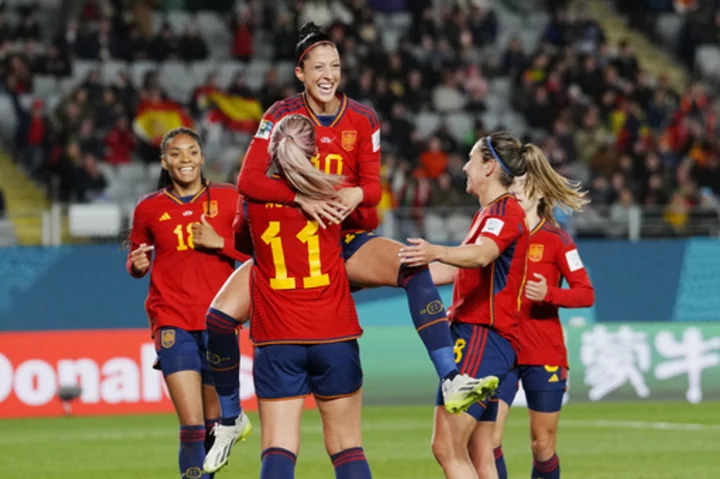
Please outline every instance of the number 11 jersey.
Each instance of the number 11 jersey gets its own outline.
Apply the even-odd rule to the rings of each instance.
[[[362,334],[343,261],[339,225],[329,225],[327,229],[320,228],[316,222],[308,220],[298,208],[279,204],[246,201],[236,222],[236,230],[239,234],[239,243],[247,245],[251,238],[254,262],[250,284],[253,309],[251,317],[251,338],[256,345],[281,344],[316,344],[343,341],[357,338]]]

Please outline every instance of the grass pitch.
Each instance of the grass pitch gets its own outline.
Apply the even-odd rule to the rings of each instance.
[[[636,479],[717,478],[720,464],[720,402],[708,402],[695,406],[684,403],[570,403],[562,412],[558,445],[562,474],[565,479]],[[123,479],[130,477],[148,479],[170,479],[179,477],[176,464],[178,433],[175,417],[170,415],[38,419],[0,421],[0,469],[15,479]],[[443,478],[441,471],[435,462],[429,448],[432,411],[429,407],[371,406],[364,410],[364,436],[365,448],[375,478],[400,479]],[[309,411],[304,415],[302,444],[295,475],[300,479],[334,478],[333,470],[324,450],[317,412]],[[503,446],[511,479],[527,479],[531,472],[526,409],[512,409]],[[218,479],[259,478],[260,434],[257,416],[251,415],[257,429],[247,442],[236,445],[230,464],[217,475]]]

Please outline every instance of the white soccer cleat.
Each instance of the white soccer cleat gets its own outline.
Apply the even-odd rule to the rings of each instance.
[[[208,473],[215,473],[224,467],[228,462],[232,447],[236,442],[245,440],[252,433],[252,424],[247,416],[243,411],[237,419],[234,426],[226,426],[218,424],[214,427],[212,433],[215,437],[213,445],[206,455],[203,465],[204,471]]]
[[[465,411],[475,402],[482,401],[490,397],[498,387],[499,383],[499,379],[494,376],[488,376],[481,378],[474,378],[466,374],[459,374],[451,380],[447,379],[442,382],[442,390],[445,408],[452,414],[458,414]]]

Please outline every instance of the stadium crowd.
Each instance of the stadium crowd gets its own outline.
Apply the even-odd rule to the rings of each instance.
[[[483,121],[490,81],[506,77],[512,81],[511,105],[525,117],[527,137],[542,146],[559,172],[584,182],[596,207],[622,220],[632,205],[668,206],[679,226],[689,206],[705,204],[720,191],[720,165],[712,94],[699,84],[690,85],[686,91],[674,91],[666,77],[650,78],[627,40],[611,46],[598,22],[585,16],[582,6],[569,12],[560,2],[548,2],[551,18],[536,46],[525,45],[515,36],[505,45],[495,44],[500,23],[486,0],[449,2],[434,10],[430,1],[382,1],[344,0],[299,2],[292,9],[252,0],[232,13],[229,50],[235,59],[248,62],[256,55],[255,33],[262,30],[276,46],[273,62],[291,60],[298,25],[309,18],[324,25],[342,50],[345,93],[376,108],[382,120],[386,185],[394,204],[421,210],[427,206],[458,206],[472,201],[464,192],[465,178],[461,169],[473,139],[501,126],[515,132],[519,125],[486,125]],[[132,126],[142,102],[161,103],[168,96],[156,74],[150,71],[142,84],[134,84],[126,73],[105,83],[96,70],[51,112],[38,97],[26,111],[17,99],[20,94],[33,92],[33,74],[70,75],[75,60],[201,60],[208,56],[208,44],[192,22],[180,33],[164,22],[151,38],[143,36],[142,22],[118,2],[87,1],[81,11],[83,22],[70,18],[55,36],[43,35],[32,10],[24,10],[15,25],[0,13],[0,81],[12,97],[21,121],[15,144],[16,157],[33,177],[46,183],[53,174],[61,178],[61,199],[87,201],[101,198],[108,185],[97,163],[117,164],[158,158],[151,139],[139,136]],[[242,73],[229,85],[217,85],[217,77],[210,76],[183,105],[197,125],[207,126],[208,110],[203,94],[217,89],[235,97],[257,100],[264,109],[294,90],[296,85],[280,83],[273,68],[260,89],[249,89]],[[458,135],[443,122],[435,133],[422,138],[414,123],[414,114],[431,111],[443,114],[466,110],[475,116],[474,129]],[[395,51],[386,51],[381,40],[384,32],[373,20],[373,10],[390,12],[409,9],[413,19]],[[41,38],[55,38],[41,49]]]

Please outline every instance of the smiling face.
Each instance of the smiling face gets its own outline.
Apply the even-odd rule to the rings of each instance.
[[[328,44],[324,44],[313,47],[305,56],[301,66],[295,68],[295,72],[297,77],[305,86],[306,91],[317,103],[324,104],[331,102],[335,99],[336,92],[341,80],[341,69],[339,53],[334,45]]]
[[[169,140],[161,159],[162,168],[169,172],[171,178],[174,183],[184,189],[190,188],[201,183],[201,168],[204,163],[204,157],[200,146],[194,138],[186,134],[179,134]]]

